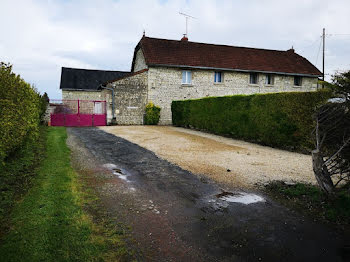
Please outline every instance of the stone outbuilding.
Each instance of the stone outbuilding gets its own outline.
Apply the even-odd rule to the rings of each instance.
[[[161,108],[160,125],[171,125],[171,102],[175,100],[193,99],[211,96],[220,96],[242,94],[306,91],[313,91],[317,90],[318,77],[322,76],[321,72],[305,58],[299,55],[292,49],[284,51],[200,43],[188,41],[187,36],[179,40],[160,39],[143,36],[135,48],[130,72],[110,71],[120,75],[115,77],[111,75],[104,83],[91,82],[92,89],[88,91],[71,90],[68,85],[62,87],[64,99],[84,97],[91,97],[96,95],[107,100],[108,108],[107,118],[109,123],[115,117],[117,124],[143,124],[146,103],[152,102]],[[113,99],[115,106],[113,115],[112,109]]]
[[[62,99],[65,100],[105,100],[105,94],[103,94],[100,85],[112,79],[115,79],[129,74],[129,72],[117,71],[95,70],[86,69],[70,68],[62,67],[61,75],[60,88],[62,91]]]

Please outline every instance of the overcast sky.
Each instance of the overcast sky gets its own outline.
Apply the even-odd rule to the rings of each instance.
[[[190,14],[197,18],[189,20],[189,41],[283,50],[289,49],[293,46],[297,53],[305,57],[322,70],[322,51],[320,44],[322,28],[326,27],[326,33],[331,35],[326,36],[326,74],[333,74],[335,70],[350,70],[350,0],[294,0],[290,1],[280,0],[233,0],[229,1],[189,0],[130,0],[126,1],[100,0],[82,0],[78,1],[62,0],[25,0],[21,1],[11,0],[0,0],[0,61],[13,63],[14,71],[19,74],[28,82],[34,84],[41,93],[47,92],[50,98],[62,98],[59,88],[61,67],[130,71],[134,48],[145,30],[146,36],[180,40],[185,30],[185,18],[179,15],[179,11]]]

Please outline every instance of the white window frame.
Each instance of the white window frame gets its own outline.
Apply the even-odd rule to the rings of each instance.
[[[182,84],[185,85],[191,85],[192,83],[192,71],[188,70],[183,70],[182,73]],[[185,82],[183,81],[184,79],[185,77]]]
[[[214,83],[219,84],[219,83],[223,83],[223,72],[219,71],[215,71],[214,74]],[[218,81],[217,75],[219,75],[220,73],[220,81]]]

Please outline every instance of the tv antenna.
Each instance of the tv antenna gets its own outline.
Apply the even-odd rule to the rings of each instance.
[[[196,19],[196,18],[187,14],[180,12],[179,13],[179,14],[184,16],[186,21],[186,33],[185,35],[187,38],[188,34],[188,20],[189,18]]]

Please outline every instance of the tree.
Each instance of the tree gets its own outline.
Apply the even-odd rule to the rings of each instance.
[[[49,98],[46,92],[44,92],[44,94],[40,96],[40,120],[42,124],[46,122],[45,121],[44,117],[46,113],[47,108],[49,104]]]
[[[316,125],[315,131],[316,139],[316,149],[312,151],[313,168],[317,182],[322,190],[329,194],[334,192],[335,188],[339,185],[349,185],[350,179],[350,71],[342,73],[336,74],[332,78],[332,83],[325,84],[332,89],[334,93],[334,98],[330,99],[325,105],[321,106],[315,115]]]

